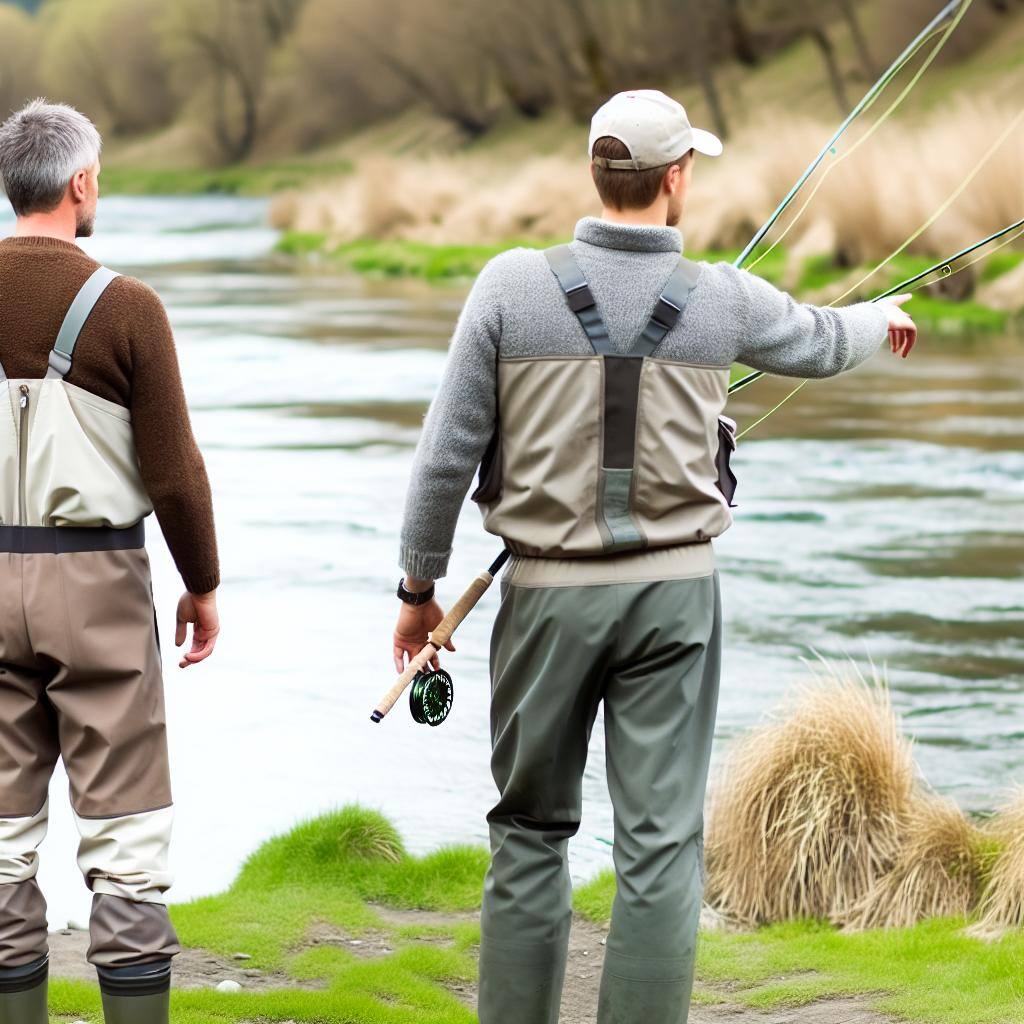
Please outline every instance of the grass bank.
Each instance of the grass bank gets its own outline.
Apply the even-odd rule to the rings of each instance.
[[[325,163],[296,158],[289,161],[251,165],[245,164],[220,167],[171,167],[149,168],[103,164],[101,183],[104,194],[155,196],[220,195],[260,197],[288,190],[305,188],[350,173],[353,165],[344,159]]]
[[[377,813],[352,806],[309,822],[263,845],[246,863],[228,892],[171,908],[182,942],[228,958],[240,951],[252,958],[246,964],[279,977],[284,987],[262,992],[175,991],[172,1005],[175,1024],[240,1024],[257,1020],[354,1024],[472,1024],[476,1017],[452,990],[475,982],[479,927],[463,913],[477,909],[487,853],[475,847],[450,847],[424,857],[409,856],[393,827]],[[865,995],[878,1007],[917,1024],[1000,1024],[1021,1019],[1021,969],[1024,964],[1024,933],[1016,932],[993,945],[962,936],[960,920],[934,920],[913,928],[845,935],[817,922],[771,927],[752,932],[708,932],[700,938],[696,1003],[728,1002],[756,1009],[805,1004],[830,995]],[[51,1009],[63,1019],[101,1020],[98,991],[86,983],[53,981]],[[607,872],[576,891],[576,913],[599,923],[608,919],[614,892],[614,878]],[[385,908],[419,908],[437,912],[425,921],[404,923]],[[376,956],[361,952],[360,937],[376,936]]]
[[[791,922],[747,932],[703,931],[698,947],[697,1000],[716,1001],[720,987],[726,984],[730,999],[758,1011],[803,1005],[828,997],[867,995],[875,1008],[910,1021],[931,1024],[1006,1024],[1024,1019],[1024,987],[1020,982],[1024,959],[1024,932],[1019,931],[991,944],[965,936],[963,919],[934,919],[910,928],[844,933],[823,922]],[[605,872],[575,893],[577,911],[595,920],[608,920],[615,888],[612,872]]]
[[[342,270],[379,277],[416,278],[434,282],[465,282],[475,276],[491,258],[512,247],[542,248],[562,239],[543,241],[510,239],[500,244],[447,245],[416,241],[365,239],[334,243],[326,232],[285,231],[277,244],[278,253],[301,260],[327,264]],[[816,255],[796,259],[779,246],[757,265],[755,273],[809,301],[825,303],[868,274],[871,266],[841,267],[831,257]],[[922,328],[933,334],[967,332],[1006,331],[1021,322],[1024,310],[1017,314],[989,307],[971,298],[952,298],[918,289],[909,307]],[[934,261],[925,257],[901,253],[845,302],[872,296],[928,268]],[[1024,264],[1024,253],[1000,251],[991,257],[976,280],[980,284],[989,284]],[[691,259],[733,262],[739,249],[687,252]]]

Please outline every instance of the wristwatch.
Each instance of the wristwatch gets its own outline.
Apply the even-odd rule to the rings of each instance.
[[[432,583],[430,587],[425,591],[418,593],[410,591],[405,587],[404,578],[401,578],[398,583],[397,596],[400,600],[407,604],[414,606],[419,606],[428,602],[433,599],[435,592],[435,585]]]

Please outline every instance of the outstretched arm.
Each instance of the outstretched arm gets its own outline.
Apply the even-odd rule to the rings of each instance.
[[[911,319],[899,307],[910,296],[901,296],[882,303],[860,303],[839,309],[799,303],[791,296],[758,277],[721,263],[714,269],[728,281],[731,300],[722,311],[736,327],[736,361],[775,375],[823,379],[853,368],[874,354],[887,336],[894,351],[907,356],[916,339],[916,329]]]

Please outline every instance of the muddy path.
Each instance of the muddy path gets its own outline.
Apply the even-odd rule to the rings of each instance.
[[[768,1011],[751,1009],[731,1000],[727,987],[700,986],[705,992],[710,990],[722,1002],[693,1004],[687,1024],[895,1024],[895,1019],[873,1011],[865,1000],[842,998],[820,1000],[807,1005]],[[559,1024],[595,1024],[606,929],[577,917],[572,930]],[[175,960],[174,985],[179,988],[213,988],[225,981],[237,983],[244,991],[257,992],[283,988],[314,988],[318,985],[298,981],[282,974],[251,968],[240,950],[236,958],[228,958],[199,949],[186,948]],[[89,938],[86,932],[65,930],[50,934],[51,973],[54,977],[94,981],[95,975],[85,958]],[[395,949],[395,937],[387,931],[366,931],[354,936],[328,925],[316,925],[309,935],[305,945],[336,945],[370,958],[388,955]],[[447,926],[476,921],[476,914],[445,915],[432,912],[402,911],[382,907],[375,908],[389,928]],[[452,985],[453,994],[469,1007],[475,1006],[476,986],[468,983]],[[451,940],[442,936],[416,939],[420,942],[446,944]]]

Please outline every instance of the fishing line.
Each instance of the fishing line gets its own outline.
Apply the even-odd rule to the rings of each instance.
[[[889,83],[902,68],[934,34],[950,14],[960,5],[963,0],[951,0],[907,47],[853,109],[794,185],[773,213],[752,238],[735,262],[735,266],[740,267],[755,249],[827,155],[833,152],[833,148],[851,124],[873,104]],[[967,0],[961,15],[974,0]]]
[[[967,247],[945,260],[937,263],[916,275],[902,281],[870,300],[873,304],[907,290],[913,291],[927,284],[926,278],[937,271],[948,271],[943,277],[951,278],[1024,236],[1024,218],[1006,227]],[[738,441],[776,412],[809,383],[809,377],[800,383],[778,403],[737,435]],[[754,371],[729,386],[729,395],[734,394],[766,375],[764,371]],[[954,270],[951,266],[964,257],[972,254],[1013,231],[1018,231],[987,252],[983,253]]]
[[[1011,231],[1024,225],[1024,219],[984,240],[944,262],[941,266],[935,264],[927,270],[895,286],[872,301],[879,301],[905,290],[913,292],[932,283],[922,279],[937,271],[943,272],[943,277],[947,279],[956,275],[983,260],[991,257],[994,253],[1018,240],[1024,236],[1024,229],[984,253],[954,270],[950,266],[958,259],[973,252],[977,249]]]
[[[1024,118],[1024,108],[1011,121],[966,178],[958,186],[954,191],[926,221],[893,252],[867,274],[829,304],[831,307],[846,298],[888,264],[918,238],[946,212],[960,196],[1012,133],[1017,126]]]
[[[804,379],[800,384],[799,384],[784,398],[780,402],[743,430],[737,434],[737,440],[741,439],[775,413],[808,384],[810,379]]]
[[[927,58],[895,100],[872,126],[843,153],[825,169],[809,195],[776,240],[746,268],[752,270],[782,242],[807,209],[834,169],[851,156],[882,127],[917,84],[934,61],[966,13],[973,0],[966,0],[960,11],[943,33],[942,37]],[[892,76],[885,84],[892,80],[938,30],[934,30],[895,68]],[[885,85],[863,109],[867,110],[881,94]]]

